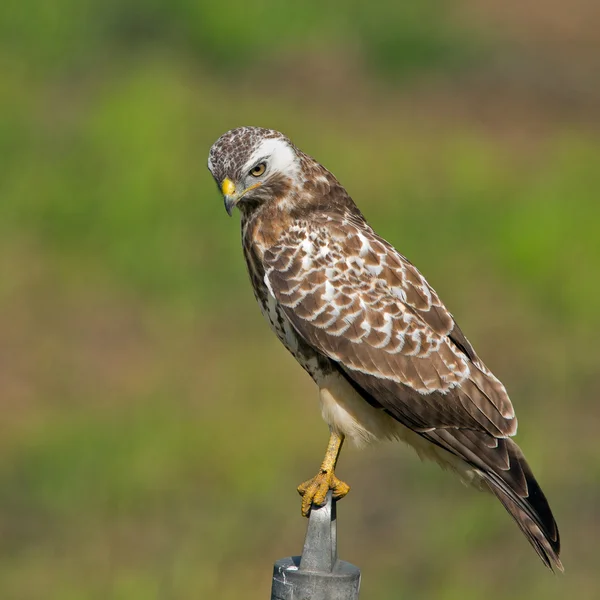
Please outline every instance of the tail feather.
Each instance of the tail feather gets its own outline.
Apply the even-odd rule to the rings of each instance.
[[[485,432],[470,430],[439,429],[419,434],[457,456],[472,466],[481,477],[491,491],[500,501],[518,525],[546,566],[563,571],[563,567],[559,558],[560,550],[560,539],[557,525],[547,501],[530,468],[519,446],[509,438],[496,438]]]
[[[525,535],[546,566],[552,570],[557,569],[563,571],[563,566],[560,560],[560,538],[556,522],[546,499],[519,447],[511,440],[505,440],[509,443],[510,470],[501,473],[490,471],[481,473],[493,494],[497,497]],[[511,476],[517,474],[525,477],[526,486],[524,490],[518,489],[522,486],[511,486]]]

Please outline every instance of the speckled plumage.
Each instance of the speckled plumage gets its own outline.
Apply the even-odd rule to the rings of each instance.
[[[546,500],[518,446],[509,438],[516,433],[517,421],[504,386],[483,363],[431,286],[410,262],[373,231],[343,187],[330,172],[293,145],[281,132],[246,126],[226,133],[211,148],[208,167],[219,185],[227,178],[251,190],[236,201],[242,215],[243,250],[257,301],[275,333],[320,387],[323,414],[331,428],[359,442],[398,437],[413,445],[418,453],[454,470],[480,487],[489,488],[502,502],[547,566],[561,568],[558,529]],[[247,170],[262,160],[266,166],[265,174],[252,186]]]

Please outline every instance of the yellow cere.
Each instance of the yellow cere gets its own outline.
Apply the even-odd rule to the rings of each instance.
[[[233,195],[235,192],[235,186],[233,182],[229,179],[225,178],[222,183],[221,188],[223,194],[229,196]]]

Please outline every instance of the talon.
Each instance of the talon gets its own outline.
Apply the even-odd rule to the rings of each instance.
[[[335,485],[331,488],[333,493],[333,498],[337,500],[342,498],[347,495],[350,490],[350,486],[333,475],[332,483]]]
[[[327,492],[331,489],[333,493],[333,497],[337,500],[341,499],[349,492],[350,488],[347,484],[336,477],[333,471],[322,471],[311,479],[299,485],[297,489],[299,493],[303,498],[301,508],[302,515],[308,517],[312,505],[322,506],[325,503]]]

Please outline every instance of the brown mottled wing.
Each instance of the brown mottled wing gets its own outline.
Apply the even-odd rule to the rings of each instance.
[[[264,257],[267,285],[300,335],[322,353],[339,364],[356,383],[373,395],[386,411],[418,432],[438,428],[473,428],[499,437],[513,434],[516,427],[512,406],[501,383],[483,365],[435,293],[415,267],[371,231],[368,226],[349,219],[320,217],[291,228],[278,245],[266,250]]]
[[[512,405],[502,384],[483,364],[436,294],[416,268],[357,216],[333,214],[319,215],[294,224],[277,244],[264,252],[265,282],[300,336],[317,350],[333,361],[366,399],[430,441],[464,460],[479,470],[491,489],[515,519],[545,563],[560,566],[558,532],[547,503],[517,445],[506,437],[515,434],[517,424]]]

